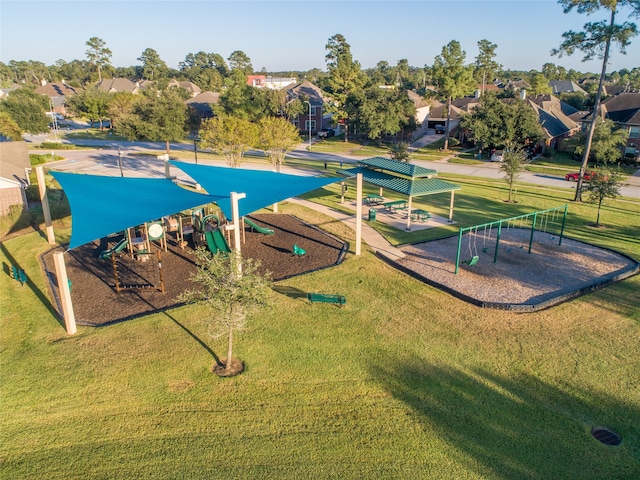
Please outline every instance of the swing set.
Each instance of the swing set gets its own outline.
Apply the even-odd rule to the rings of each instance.
[[[493,228],[497,228],[493,258],[493,263],[497,263],[499,249],[503,226],[506,225],[506,231],[515,230],[526,232],[522,225],[531,222],[528,244],[528,253],[531,253],[535,230],[546,232],[548,227],[561,217],[562,221],[558,235],[558,245],[562,244],[568,209],[568,204],[565,205],[518,216],[463,228],[459,229],[455,269],[455,274],[458,273],[460,263],[470,266],[477,264],[480,259],[477,246],[478,237],[482,234],[482,253],[489,253],[489,245],[492,241],[491,237]],[[467,231],[467,259],[461,259],[463,236]],[[522,249],[526,243],[526,233],[524,233],[523,241],[519,248]],[[550,240],[555,240],[556,236],[551,234]],[[507,252],[511,251],[510,247]]]

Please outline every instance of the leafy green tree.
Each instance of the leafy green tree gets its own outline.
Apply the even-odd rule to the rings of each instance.
[[[227,163],[230,167],[237,168],[241,163],[245,153],[258,144],[258,130],[255,124],[244,118],[226,115],[222,114],[203,121],[199,133],[203,147],[210,148],[216,152],[224,156]]]
[[[268,116],[262,118],[258,124],[258,147],[265,152],[278,173],[281,169],[281,165],[284,161],[285,155],[295,147],[300,142],[300,138],[298,130],[294,125],[284,118]]]
[[[111,121],[111,125],[116,131],[119,130],[122,120],[130,116],[133,112],[135,103],[137,98],[136,94],[122,91],[124,92],[116,92],[109,95],[108,102],[108,115]]]
[[[594,106],[594,114],[590,124],[585,144],[574,201],[580,201],[583,188],[584,173],[586,169],[590,155],[591,144],[595,130],[602,94],[609,54],[612,42],[618,44],[620,51],[624,54],[632,38],[638,34],[637,26],[633,23],[626,21],[621,24],[616,24],[616,15],[619,7],[628,7],[631,11],[629,17],[640,17],[640,2],[636,0],[557,0],[563,7],[565,13],[569,13],[575,8],[578,13],[590,15],[603,9],[610,14],[609,22],[603,21],[586,23],[581,31],[566,31],[563,35],[564,40],[558,49],[553,49],[551,54],[561,56],[565,54],[570,55],[579,50],[585,54],[583,61],[591,60],[596,56],[602,59],[602,66]]]
[[[546,77],[541,73],[537,73],[532,76],[530,84],[531,86],[531,94],[534,95],[547,94],[551,94],[552,90]]]
[[[284,96],[275,90],[255,88],[246,84],[246,80],[242,72],[235,70],[227,80],[227,87],[220,96],[219,102],[214,108],[214,113],[241,117],[251,121],[256,121],[265,116],[276,115],[280,112],[284,105]]]
[[[600,226],[600,214],[603,201],[607,198],[615,199],[620,193],[619,189],[621,185],[621,177],[619,173],[611,169],[596,169],[588,182],[585,186],[585,190],[588,195],[588,203],[598,204],[597,217],[595,226]]]
[[[447,120],[446,123],[444,149],[448,149],[450,125],[451,103],[454,98],[459,98],[474,92],[476,85],[471,68],[465,64],[466,53],[462,50],[459,42],[453,39],[449,44],[443,47],[440,55],[435,57],[432,69],[432,77],[435,83],[439,95],[446,99]]]
[[[390,155],[392,159],[408,163],[410,159],[409,145],[405,142],[400,142],[389,145]]]
[[[147,48],[142,52],[141,56],[137,59],[143,63],[143,78],[153,81],[167,76],[168,68],[166,64],[155,50],[151,48]]]
[[[482,93],[484,94],[487,81],[492,79],[502,67],[499,63],[495,61],[497,44],[491,43],[489,40],[483,39],[477,42],[479,50],[475,63],[475,72],[481,81],[482,87]]]
[[[542,138],[543,132],[538,120],[536,113],[525,101],[518,99],[512,99],[504,100],[499,98],[492,92],[487,92],[480,100],[478,106],[470,113],[464,115],[461,122],[461,127],[470,131],[472,136],[481,148],[510,148],[530,142],[535,142]]]
[[[194,77],[190,79],[204,91],[211,91],[215,92],[221,90],[224,84],[224,80],[221,74],[215,69],[207,68],[209,69],[204,69]]]
[[[101,130],[103,127],[103,121],[108,118],[109,112],[109,104],[110,96],[108,93],[96,88],[92,88],[69,97],[67,101],[67,108],[76,116],[84,116],[88,118],[91,123],[98,122]]]
[[[370,70],[371,73],[370,76],[372,84],[379,86],[380,85],[391,85],[395,81],[396,75],[396,69],[389,65],[388,61],[379,61],[374,69]]]
[[[250,59],[243,51],[237,50],[232,52],[228,58],[229,66],[232,71],[238,71],[242,73],[245,77],[253,73],[253,68]]]
[[[628,132],[624,129],[616,127],[614,123],[608,119],[598,119],[592,138],[589,161],[601,163],[614,163],[622,158],[628,137]],[[566,140],[566,145],[573,153],[582,157],[584,153],[586,132],[580,132]]]
[[[177,88],[169,88],[161,91],[156,91],[152,89],[147,89],[137,96],[132,113],[120,119],[118,132],[125,136],[130,140],[136,140],[165,141],[167,154],[170,150],[170,141],[183,141],[188,132],[188,114],[187,107]]]
[[[243,259],[238,251],[227,255],[220,254],[214,255],[201,247],[196,250],[197,269],[191,278],[200,288],[186,291],[181,297],[181,301],[204,306],[208,312],[204,322],[213,338],[227,335],[227,356],[214,366],[213,372],[221,376],[228,376],[242,372],[242,368],[235,370],[234,365],[242,364],[233,358],[233,341],[235,333],[245,328],[248,314],[267,305],[271,281],[269,274],[261,275],[258,270],[260,264],[252,259]]]
[[[521,175],[525,170],[525,155],[522,149],[519,147],[511,148],[509,151],[505,152],[503,160],[500,164],[500,169],[504,174],[504,180],[509,186],[509,191],[508,202],[512,203],[516,201],[512,196],[514,187]]]
[[[112,53],[110,49],[106,47],[106,42],[98,37],[92,37],[84,44],[89,47],[86,53],[87,58],[90,64],[94,65],[97,69],[99,82],[102,82],[102,77],[101,72],[104,67],[111,64],[111,59]]]
[[[69,62],[59,59],[52,68],[60,78],[68,84],[76,87],[80,87],[90,82],[91,77],[90,74],[90,64],[85,60],[73,60]]]
[[[49,102],[48,97],[34,93],[33,91],[27,88],[20,88],[9,93],[6,99],[0,102],[0,111],[5,112],[12,118],[22,131],[34,134],[41,133],[45,133],[49,131],[49,120],[44,112],[49,111]]]
[[[324,80],[325,90],[330,93],[335,102],[328,108],[334,115],[334,121],[343,124],[345,133],[343,141],[348,142],[350,120],[354,110],[347,105],[349,95],[357,93],[366,84],[366,77],[362,71],[359,62],[353,60],[350,47],[343,35],[337,34],[330,37],[325,48],[327,52],[325,57],[328,73]]]
[[[22,131],[19,126],[7,111],[0,111],[0,135],[3,136],[12,141],[20,141],[22,138]]]
[[[409,127],[415,116],[415,107],[404,90],[397,89],[389,90],[373,86],[360,93],[348,96],[347,105],[354,110],[351,118],[355,118],[360,132],[364,133],[372,140],[382,143],[382,134],[397,134],[405,128]]]

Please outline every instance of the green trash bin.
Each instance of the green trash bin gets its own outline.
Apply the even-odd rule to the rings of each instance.
[[[370,208],[368,214],[368,220],[371,221],[376,221],[376,216],[377,212],[375,208]]]

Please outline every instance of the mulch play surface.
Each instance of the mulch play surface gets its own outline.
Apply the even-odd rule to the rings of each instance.
[[[99,254],[118,239],[103,239],[69,251],[65,255],[67,274],[71,284],[71,296],[77,323],[81,325],[101,325],[133,318],[175,306],[181,293],[196,286],[190,279],[190,274],[196,270],[192,245],[180,249],[173,235],[169,232],[167,236],[168,252],[160,251],[165,293],[161,293],[155,286],[160,286],[157,256],[155,252],[145,261],[128,259],[117,268],[122,284],[148,285],[148,288],[126,289],[116,293],[113,264],[110,258],[100,259]],[[258,234],[245,225],[245,242],[241,246],[243,256],[260,261],[262,272],[271,271],[271,278],[276,281],[338,264],[343,258],[348,246],[342,241],[311,225],[307,224],[292,216],[284,214],[253,214],[250,218],[260,226],[271,229],[276,233],[272,235]],[[43,256],[44,267],[50,279],[51,288],[55,304],[59,303],[55,275],[52,250]],[[295,243],[307,252],[303,257],[294,256],[291,249]],[[59,305],[54,306],[60,311]]]

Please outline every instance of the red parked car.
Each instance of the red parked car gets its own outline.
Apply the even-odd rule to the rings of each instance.
[[[579,173],[570,173],[565,175],[565,180],[573,182],[577,182],[579,177]],[[588,182],[591,178],[591,177],[595,175],[595,172],[585,172],[583,176],[583,180]]]

